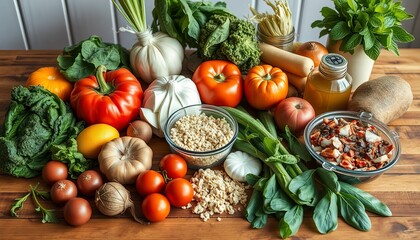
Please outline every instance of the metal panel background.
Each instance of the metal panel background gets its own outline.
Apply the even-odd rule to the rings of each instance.
[[[20,30],[19,19],[18,14],[19,16],[20,12],[16,11],[15,5],[18,2],[7,0],[9,1],[0,1],[0,49],[9,49],[7,50],[16,49],[25,49],[24,39],[22,38],[22,34]]]
[[[122,44],[125,48],[131,48],[136,39],[133,34],[118,31],[119,27],[128,25],[121,15],[113,5],[111,0],[1,0],[0,5],[0,49],[61,49],[65,46],[77,43],[93,34],[101,36],[104,41]],[[296,40],[301,42],[315,40],[325,43],[327,37],[318,38],[320,29],[311,29],[310,24],[321,17],[320,11],[323,6],[333,6],[333,2],[329,0],[289,0],[296,32]],[[226,0],[227,5],[239,18],[252,16],[248,6],[253,6],[260,12],[271,11],[263,0]],[[416,36],[416,40],[412,43],[400,45],[403,47],[420,47],[420,20],[417,18],[404,22],[404,27]],[[420,1],[407,0],[403,2],[408,12],[419,17]],[[147,22],[150,26],[152,20],[151,12],[152,12],[154,0],[146,0]],[[220,0],[210,0],[215,2]]]
[[[62,1],[52,0],[21,0],[20,2],[22,15],[27,35],[29,48],[32,49],[61,49],[63,46],[68,44],[67,32],[64,14],[63,13],[63,8]]]

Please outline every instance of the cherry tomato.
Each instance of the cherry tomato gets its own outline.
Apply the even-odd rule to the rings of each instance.
[[[277,125],[281,131],[284,131],[286,125],[288,126],[292,133],[299,137],[303,132],[307,124],[315,117],[315,113],[314,109],[310,103],[303,98],[295,97],[291,97],[284,100],[279,103],[274,111],[274,118]]]
[[[66,204],[65,203],[63,214],[64,214],[64,218],[67,223],[74,226],[78,226],[82,225],[86,223],[90,220],[92,213],[92,209],[89,203],[86,199],[78,197],[70,199]]]
[[[165,185],[165,181],[163,177],[159,172],[152,170],[147,170],[139,174],[136,180],[136,189],[139,194],[144,197],[150,194],[155,193],[161,192]]]
[[[92,170],[88,170],[79,175],[77,179],[77,186],[79,191],[83,194],[87,196],[93,196],[98,188],[104,184],[103,179],[101,175],[98,171]]]
[[[167,185],[165,189],[165,195],[168,199],[171,205],[176,207],[180,207],[185,206],[192,201],[194,193],[193,187],[189,181],[183,178],[176,178],[178,179],[171,180]]]
[[[58,205],[62,206],[63,205],[69,200],[77,196],[78,191],[77,190],[76,184],[69,180],[63,179],[65,180],[60,180],[55,183],[54,184],[51,188],[50,194],[51,196],[52,201]]]
[[[163,195],[159,193],[152,193],[145,198],[142,203],[142,212],[143,214],[149,221],[154,222],[158,222],[164,220],[169,215],[170,211],[170,204],[167,198]]]
[[[184,158],[177,154],[172,153],[166,155],[160,160],[160,164],[159,165],[161,170],[166,171],[167,178],[168,177],[173,179],[178,178],[183,178],[186,174],[188,169],[187,164]]]
[[[52,160],[45,164],[45,165],[42,170],[42,178],[48,185],[52,185],[56,182],[60,180],[66,179],[68,176],[68,168],[66,164],[62,162],[53,160]]]

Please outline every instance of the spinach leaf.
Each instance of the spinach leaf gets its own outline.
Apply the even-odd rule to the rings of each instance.
[[[99,48],[96,44],[91,41],[85,41],[82,45],[82,49],[81,53],[84,60],[85,61],[93,64],[96,69],[98,66],[103,65],[108,69],[115,69],[119,66],[120,62],[120,57],[119,52],[117,48],[111,45],[109,46],[104,46]]]
[[[312,158],[304,144],[301,143],[291,132],[288,126],[286,126],[284,130],[285,131],[283,135],[282,133],[282,136],[286,141],[291,153],[295,155],[298,155],[298,157],[306,162],[312,161],[311,160]]]
[[[264,211],[268,214],[276,213],[279,212],[283,212],[287,211],[291,209],[293,205],[289,198],[284,195],[286,194],[282,194],[282,190],[278,189],[271,199],[264,199]]]
[[[356,187],[349,184],[343,182],[339,182],[339,183],[341,187],[341,193],[346,193],[355,197],[363,204],[366,210],[383,216],[392,216],[392,212],[391,211],[386,204],[381,201],[372,195]]]
[[[327,193],[317,204],[314,210],[313,219],[317,228],[320,233],[324,234],[328,233],[337,229],[338,223],[338,210],[337,195],[333,192],[327,190]]]
[[[252,227],[255,228],[262,228],[266,225],[268,217],[268,215],[264,212],[263,205],[263,200],[264,202],[263,196],[261,191],[254,189],[254,190],[245,210],[245,215],[246,219],[250,222]]]
[[[353,227],[362,231],[366,231],[370,230],[371,226],[371,222],[368,215],[366,214],[365,209],[362,203],[354,196],[350,194],[341,192],[338,199],[339,199],[340,213],[343,218],[347,223]]]
[[[253,174],[251,173],[250,173],[246,175],[246,179],[245,177],[247,183],[252,186],[256,184],[261,177]]]
[[[288,155],[284,154],[284,155],[277,154],[272,156],[271,156],[265,159],[264,161],[268,163],[280,163],[291,164],[295,164],[299,161],[298,160],[294,155],[286,154]]]
[[[339,182],[338,183],[338,178],[336,174],[334,172],[326,170],[326,169],[320,167],[316,169],[317,174],[320,178],[323,184],[330,190],[337,193],[340,192],[341,188]]]
[[[313,174],[315,173],[315,169],[311,169],[309,170],[303,172],[303,173],[296,177],[291,180],[288,187],[290,191],[298,196],[302,201],[313,202],[317,197],[317,191],[314,180],[313,179]]]
[[[91,75],[95,75],[95,69],[100,65],[105,65],[108,70],[113,70],[124,67],[129,68],[129,51],[121,46],[122,45],[103,42],[99,36],[93,35],[88,38],[83,40],[76,44],[64,48],[62,54],[57,57],[58,66],[67,80],[74,82]]]
[[[273,174],[266,183],[266,184],[263,190],[263,194],[264,198],[267,198],[271,199],[277,191],[278,187],[277,188],[276,176]]]
[[[295,206],[285,213],[284,217],[280,220],[279,228],[280,232],[280,236],[283,238],[287,238],[296,234],[300,227],[303,221],[303,207],[300,205],[295,205]]]
[[[204,45],[203,46],[204,52],[202,53],[208,56],[212,56],[218,50],[217,48],[218,44],[219,44],[225,41],[229,37],[230,31],[230,20],[231,19],[227,18],[226,19],[223,24],[222,24],[215,29],[208,37]]]

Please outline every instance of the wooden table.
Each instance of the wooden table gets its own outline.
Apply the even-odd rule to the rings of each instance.
[[[46,238],[53,239],[58,238],[91,239],[96,238],[115,239],[119,238],[130,239],[270,239],[279,238],[277,223],[274,219],[270,219],[265,229],[251,229],[249,224],[242,216],[243,212],[239,212],[235,215],[221,215],[221,221],[216,221],[217,215],[204,223],[197,215],[190,214],[190,210],[173,209],[167,219],[161,222],[145,226],[137,223],[127,213],[117,217],[106,217],[102,215],[94,208],[94,214],[89,223],[79,227],[72,227],[66,224],[62,218],[61,208],[56,214],[62,219],[58,224],[42,224],[40,216],[34,212],[33,205],[29,202],[20,212],[19,218],[11,217],[9,212],[15,198],[23,196],[27,191],[29,184],[36,184],[41,178],[27,179],[22,179],[1,175],[0,180],[0,239],[31,239]],[[396,57],[388,52],[383,52],[376,63],[372,74],[372,78],[384,75],[398,75],[410,82],[414,96],[414,102],[407,112],[399,119],[389,123],[390,127],[399,133],[402,146],[402,154],[400,162],[391,170],[373,182],[363,184],[358,186],[379,198],[389,206],[393,213],[393,217],[380,217],[369,213],[373,228],[368,232],[362,232],[354,229],[340,219],[338,229],[334,232],[324,235],[318,233],[313,223],[311,214],[306,214],[302,226],[294,239],[420,239],[420,49],[401,49],[401,57]],[[13,86],[23,84],[31,72],[42,66],[55,66],[59,51],[0,51],[0,122],[3,123],[5,114],[10,101],[10,91]],[[154,138],[150,144],[154,152],[154,168],[161,157],[170,151],[164,139]],[[138,210],[140,207],[140,198],[132,194]]]

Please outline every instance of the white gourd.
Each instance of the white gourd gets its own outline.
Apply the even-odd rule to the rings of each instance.
[[[196,104],[201,104],[201,101],[199,93],[195,84],[191,79],[181,75],[173,75],[171,76],[165,76],[159,77],[151,83],[144,93],[143,106],[140,110],[140,115],[141,119],[148,122],[152,127],[153,133],[160,137],[163,137],[163,129],[169,116],[177,110],[183,107]]]
[[[130,52],[130,63],[134,73],[144,81],[150,83],[157,78],[161,76],[177,75],[181,73],[184,56],[184,49],[179,41],[162,32],[157,32],[152,34],[150,30],[136,33],[138,40],[133,46]]]
[[[246,175],[249,174],[259,175],[262,170],[262,164],[260,160],[252,156],[247,153],[240,151],[236,151],[230,153],[227,157],[224,162],[224,169],[229,176],[234,180],[241,182],[246,182]]]
[[[124,137],[120,137],[110,141],[103,146],[98,157],[98,161],[101,172],[106,176],[109,181],[115,181],[124,184],[131,184],[135,183],[137,176],[142,172],[151,169],[152,165],[153,153],[152,149],[140,138],[125,136]]]

